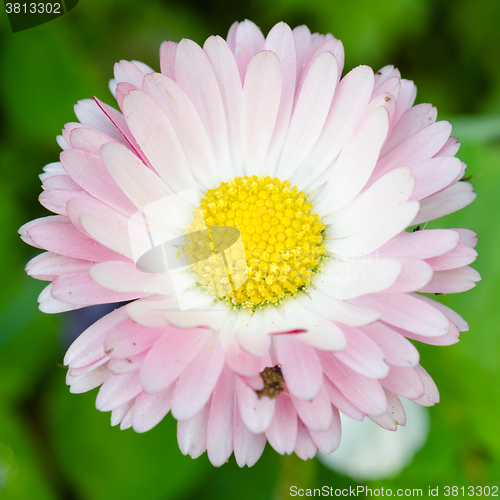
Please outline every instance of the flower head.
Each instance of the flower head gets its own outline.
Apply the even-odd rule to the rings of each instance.
[[[284,22],[276,25],[265,38],[253,23],[246,21],[232,25],[227,40],[211,36],[202,48],[190,40],[163,43],[160,54],[161,74],[136,61],[117,63],[111,84],[120,112],[97,99],[79,101],[74,109],[80,122],[67,124],[58,140],[63,151],[59,162],[45,166],[40,202],[56,215],[32,221],[19,230],[26,242],[47,251],[28,262],[29,275],[51,282],[39,297],[41,311],[55,313],[97,304],[131,301],[96,322],[73,343],[65,358],[72,393],[98,388],[97,409],[111,412],[112,424],[142,432],[153,428],[170,411],[177,420],[180,451],[195,458],[206,450],[213,465],[222,465],[233,452],[239,466],[255,464],[267,441],[277,452],[311,459],[318,449],[328,454],[335,450],[340,440],[339,411],[358,421],[367,416],[390,431],[406,422],[400,396],[429,407],[438,401],[437,387],[419,363],[419,353],[409,339],[436,345],[452,345],[469,326],[449,308],[419,293],[458,293],[472,288],[480,276],[468,266],[476,258],[474,233],[468,229],[407,231],[411,227],[463,208],[475,199],[471,184],[460,181],[466,167],[455,155],[459,147],[448,122],[436,122],[436,110],[429,104],[413,105],[417,88],[390,65],[376,73],[362,65],[341,77],[344,59],[342,43],[331,35],[312,34],[303,26],[291,30]]]

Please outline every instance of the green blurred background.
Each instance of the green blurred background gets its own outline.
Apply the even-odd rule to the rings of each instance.
[[[38,312],[36,298],[45,284],[25,277],[23,268],[28,259],[39,253],[19,240],[16,229],[28,220],[49,214],[37,202],[41,182],[37,177],[44,164],[58,160],[59,150],[55,140],[65,122],[74,121],[73,103],[95,95],[112,104],[107,86],[115,60],[136,58],[159,70],[158,51],[162,40],[193,39],[201,44],[212,34],[226,35],[232,21],[250,18],[266,33],[277,21],[308,25],[311,31],[331,32],[345,44],[347,70],[362,63],[377,68],[394,63],[406,78],[413,79],[418,87],[417,103],[430,102],[438,107],[439,118],[451,120],[462,145],[458,156],[467,163],[479,196],[474,204],[427,227],[467,227],[479,232],[477,267],[484,281],[467,294],[441,297],[442,302],[459,311],[472,326],[459,344],[448,347],[419,346],[423,363],[440,387],[441,403],[430,410],[431,428],[427,444],[397,478],[368,483],[370,487],[417,488],[451,485],[491,485],[500,483],[500,309],[498,305],[500,281],[500,35],[500,2],[471,0],[309,0],[257,0],[237,2],[230,0],[137,1],[127,0],[82,0],[70,13],[42,26],[12,35],[5,12],[0,14],[0,274],[2,281],[0,293],[0,497],[7,500],[196,499],[289,499],[288,487],[293,484],[303,488],[327,486],[342,487],[358,484],[325,468],[318,461],[279,456],[268,446],[256,466],[239,470],[232,457],[221,469],[212,468],[205,454],[195,461],[183,456],[177,448],[175,422],[170,416],[144,436],[110,427],[109,416],[94,409],[95,392],[72,396],[65,385],[63,366],[65,315],[51,316]]]

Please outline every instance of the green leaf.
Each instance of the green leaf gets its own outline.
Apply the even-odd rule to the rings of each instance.
[[[51,423],[51,437],[58,457],[65,474],[75,489],[79,491],[82,499],[95,500],[107,500],[117,498],[124,500],[146,500],[182,498],[201,481],[210,467],[205,457],[195,460],[182,455],[177,445],[176,422],[171,416],[167,416],[162,422],[149,432],[137,435],[131,428],[123,432],[117,427],[110,427],[110,413],[104,414],[95,409],[95,402],[96,391],[79,395],[70,394],[68,389],[64,384],[64,377],[58,375],[52,382],[52,388],[47,407],[48,419]]]
[[[57,498],[51,486],[47,480],[43,466],[43,451],[35,446],[28,428],[17,414],[13,414],[3,408],[0,412],[0,497],[4,500],[25,500],[29,499],[44,500],[56,500]]]

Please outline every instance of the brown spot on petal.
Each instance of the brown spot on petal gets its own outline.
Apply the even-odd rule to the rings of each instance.
[[[264,388],[256,392],[259,398],[266,396],[272,399],[276,398],[283,391],[284,387],[284,381],[280,365],[277,365],[273,367],[266,367],[260,374],[260,375],[264,382]]]

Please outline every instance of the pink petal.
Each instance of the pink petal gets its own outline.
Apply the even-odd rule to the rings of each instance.
[[[304,68],[309,61],[310,60],[306,59],[311,45],[311,34],[309,29],[304,25],[296,27],[292,30],[295,42],[297,53],[297,61],[296,65],[297,73],[297,77],[296,81],[301,82]]]
[[[477,256],[477,252],[469,246],[459,243],[455,248],[445,254],[428,259],[427,262],[435,271],[440,271],[459,268],[465,266],[474,262]]]
[[[382,158],[378,163],[371,180],[373,182],[392,169],[404,166],[409,167],[431,158],[440,150],[448,138],[451,132],[451,126],[448,122],[442,121],[430,125],[426,127],[407,139]]]
[[[390,240],[377,250],[377,255],[386,258],[398,258],[403,257],[407,258],[426,259],[433,257],[438,256],[451,250],[457,246],[459,240],[459,236],[455,230],[441,229],[434,229],[432,230],[423,230],[410,233],[406,232],[402,232]]]
[[[333,354],[319,353],[322,366],[325,374],[347,399],[360,410],[368,414],[379,415],[385,413],[387,405],[385,394],[378,381],[374,379],[364,377],[353,370],[344,365],[333,356]]]
[[[222,371],[213,392],[208,423],[207,430],[207,452],[209,459],[213,465],[217,467],[223,465],[230,456],[233,450],[234,422],[234,406],[235,402],[234,387],[234,376],[227,366]]]
[[[353,305],[346,301],[336,300],[318,289],[311,288],[309,291],[309,296],[312,300],[316,311],[322,316],[330,320],[339,322],[351,326],[359,326],[376,321],[380,316],[377,311],[368,309],[363,309]],[[304,305],[307,307],[307,301]]]
[[[392,328],[398,332],[405,337],[411,339],[430,345],[436,345],[440,346],[449,345],[453,345],[459,341],[460,333],[456,325],[449,319],[449,332],[445,335],[437,337],[427,337],[402,330],[395,327]]]
[[[148,295],[140,292],[116,292],[103,288],[92,280],[88,272],[84,272],[68,275],[64,275],[60,276],[54,281],[51,293],[53,297],[61,301],[69,304],[90,305],[120,302],[136,299],[136,298]]]
[[[419,211],[419,203],[414,201],[405,203],[396,207],[388,213],[376,221],[375,223],[354,235],[343,239],[334,240],[334,239],[327,241],[325,245],[330,252],[350,257],[348,258],[363,256],[370,253],[379,248],[410,225]]]
[[[377,309],[381,314],[381,320],[393,325],[411,332],[430,337],[444,335],[448,332],[449,327],[447,318],[442,313],[432,306],[421,301],[416,296],[408,294],[385,294],[381,295],[369,295],[357,298],[352,301],[357,305]]]
[[[247,175],[258,174],[264,169],[264,162],[266,153],[269,147],[277,119],[282,90],[282,73],[278,57],[272,51],[262,51],[254,57],[248,67],[243,88],[241,115],[242,152]]]
[[[95,101],[91,99],[84,99],[77,102],[77,103],[74,107],[75,113],[79,121],[83,124],[93,128],[109,136],[118,141],[123,140],[123,136],[114,124],[99,107]]]
[[[32,239],[39,248],[45,248],[50,251],[70,257],[96,262],[114,260],[123,260],[124,257],[98,243],[81,232],[72,223],[54,221],[52,217],[46,217],[44,225],[33,225],[27,232],[28,236]]]
[[[259,398],[255,391],[246,384],[240,377],[236,377],[236,388],[238,399],[238,404],[239,412],[243,421],[250,431],[255,434],[259,434],[265,431],[269,426],[274,414],[275,406],[275,400],[265,397]]]
[[[174,388],[170,387],[162,392],[151,394],[143,392],[137,396],[134,406],[133,413],[133,427],[136,432],[146,432],[154,427],[167,415],[170,410],[172,397]]]
[[[433,277],[433,268],[426,262],[421,260],[415,259],[402,258],[398,260],[403,265],[402,272],[394,284],[390,287],[380,292],[381,293],[404,293],[419,290],[430,282]]]
[[[175,81],[175,55],[177,48],[178,44],[174,42],[170,41],[166,41],[162,43],[160,50],[160,61],[161,73]]]
[[[302,166],[292,178],[294,183],[306,186],[315,180],[332,163],[348,141],[357,125],[366,106],[373,88],[373,72],[368,66],[360,66],[349,73],[342,79],[336,88],[331,107],[322,132],[315,146],[304,161]]]
[[[126,306],[127,313],[130,319],[140,325],[155,328],[166,326],[169,324],[164,316],[163,308],[166,301],[162,301],[162,297],[150,297],[145,299],[140,299],[131,303]]]
[[[203,49],[207,55],[215,75],[220,92],[225,113],[228,131],[229,145],[231,153],[231,162],[232,174],[242,175],[244,174],[241,150],[241,135],[240,122],[242,98],[242,85],[237,64],[229,46],[221,37],[210,37],[205,43]]]
[[[472,248],[475,248],[478,242],[477,234],[474,232],[468,229],[462,228],[457,228],[452,230],[460,234],[460,244],[463,244]]]
[[[303,79],[308,72],[311,65],[315,59],[325,52],[330,52],[335,58],[337,62],[337,81],[340,79],[344,65],[345,57],[342,41],[335,39],[330,33],[322,38],[322,42],[318,36],[311,46],[307,56],[306,65],[302,74],[302,79],[299,85],[302,85]]]
[[[74,394],[83,393],[91,390],[99,386],[113,374],[107,369],[106,365],[102,365],[97,368],[82,375],[74,377],[70,375],[69,370],[66,379],[67,385],[70,385],[70,392]]]
[[[399,396],[405,397],[409,399],[417,399],[424,395],[425,390],[424,385],[415,368],[405,368],[392,366],[389,374],[385,379],[380,380],[380,384],[386,389]]]
[[[164,274],[146,273],[139,271],[133,263],[129,262],[114,262],[110,261],[94,265],[90,271],[90,275],[93,281],[104,288],[117,292],[138,292],[142,294],[157,294],[161,295],[172,294],[174,291],[169,274]]]
[[[419,295],[414,296],[424,302],[431,305],[437,309],[443,314],[457,326],[460,332],[468,331],[469,327],[468,323],[459,315],[455,311],[443,304],[430,298]]]
[[[139,354],[154,344],[161,336],[164,330],[143,327],[133,322],[127,318],[120,323],[112,327],[106,336],[104,345],[106,354],[112,357],[121,358],[127,358]]]
[[[439,402],[439,392],[437,387],[435,383],[426,370],[420,365],[415,367],[415,370],[421,379],[424,385],[425,390],[424,395],[417,399],[413,399],[414,402],[420,405],[425,406],[432,406]]]
[[[267,438],[270,444],[278,453],[290,455],[294,449],[297,436],[298,425],[297,416],[294,406],[290,398],[282,394],[276,399],[275,412],[271,423],[265,432]]]
[[[376,323],[359,328],[364,334],[375,342],[383,351],[386,362],[391,365],[405,367],[411,367],[417,365],[419,361],[419,352],[412,343],[408,341],[400,334],[381,322]]]
[[[111,225],[109,219],[106,219],[107,213],[103,212],[100,217],[83,213],[80,217],[80,223],[84,230],[92,239],[91,241],[95,241],[99,243],[104,247],[114,252],[114,256],[106,260],[113,260],[117,261],[124,260],[132,260],[133,257],[131,249],[130,238],[128,234],[120,230],[122,228]],[[98,261],[102,260],[102,258],[94,258],[93,260]]]
[[[383,143],[386,138],[388,130],[388,117],[387,112],[383,107],[379,107],[369,114],[360,124],[351,138],[340,153],[331,170],[331,176],[335,181],[329,183],[325,191],[325,198],[315,205],[315,209],[320,215],[334,212],[348,203],[359,194],[370,177],[375,166]]]
[[[115,208],[125,214],[129,214],[134,212],[135,208],[129,200],[124,195],[122,191],[111,177],[105,167],[100,157],[86,152],[74,149],[61,152],[61,161],[65,169],[74,181],[91,195]]]
[[[90,197],[75,197],[68,201],[67,212],[70,220],[80,231],[85,232],[80,220],[80,216],[83,214],[91,215],[103,220],[112,227],[115,228],[124,234],[128,234],[128,218],[118,211],[102,202]]]
[[[325,52],[316,58],[308,72],[301,87],[292,117],[276,172],[277,175],[290,175],[298,168],[319,138],[328,114],[337,82],[337,61],[331,52]]]
[[[363,295],[382,291],[387,289],[393,285],[401,274],[404,266],[397,260],[384,259],[375,261],[356,261],[346,262],[339,260],[332,260],[325,263],[320,276],[314,280],[314,284],[321,290],[335,299],[340,300],[348,300]]]
[[[411,170],[407,168],[400,168],[392,171],[381,178],[342,209],[323,218],[324,224],[333,224],[333,233],[336,239],[352,235],[367,228],[396,207],[409,200],[415,185],[415,180],[411,174]]]
[[[381,151],[381,158],[421,130],[435,122],[437,117],[437,109],[430,104],[419,104],[405,111],[395,125]],[[398,112],[399,110],[399,102],[398,104]]]
[[[69,218],[65,216],[59,215],[55,215],[57,216],[52,216],[35,219],[21,226],[18,232],[22,240],[29,245],[33,246],[37,248],[44,248],[40,246],[29,236],[28,231],[37,226],[45,226],[52,223],[69,223]]]
[[[45,313],[50,314],[54,314],[68,311],[78,309],[82,307],[82,305],[75,305],[67,304],[56,299],[51,295],[51,291],[53,287],[52,283],[46,286],[39,295],[37,299],[39,303],[39,310]]]
[[[123,418],[120,424],[120,430],[125,430],[132,427],[133,423],[133,406],[132,404],[130,408],[127,412]],[[130,402],[135,402],[135,399]]]
[[[110,411],[122,405],[136,396],[142,391],[138,378],[137,372],[109,376],[103,384],[100,389],[96,399],[96,408],[102,411]]]
[[[120,132],[125,140],[137,155],[137,156],[141,158],[148,167],[151,167],[144,153],[135,138],[126,122],[124,117],[121,112],[104,103],[94,96],[94,100],[98,106]],[[120,105],[123,109],[123,100]]]
[[[80,127],[73,130],[70,135],[71,146],[77,150],[86,152],[98,156],[100,155],[100,150],[103,145],[109,142],[115,142],[115,140],[105,134],[90,128],[84,127]]]
[[[314,307],[306,297],[299,297],[299,298],[287,301],[284,306],[284,311],[291,325],[290,330],[306,330],[306,333],[295,333],[294,338],[320,350],[335,351],[345,348],[345,340],[344,335],[340,328],[330,321],[321,317],[321,315],[317,314]]]
[[[248,65],[255,55],[262,50],[265,42],[265,38],[259,28],[252,22],[246,19],[234,28],[234,45],[230,44],[235,56],[242,83],[245,79]],[[233,38],[228,36],[228,43]]]
[[[63,189],[72,190],[76,192],[86,193],[76,182],[71,179],[65,171],[61,174],[54,175],[48,177],[43,180],[42,187],[45,191],[48,191],[56,189]]]
[[[239,347],[239,346],[235,341],[227,343],[224,347],[226,362],[235,373],[245,376],[251,376],[261,372],[261,358],[249,354]]]
[[[184,38],[178,45],[175,57],[175,69],[176,81],[188,96],[197,112],[210,141],[217,166],[223,173],[231,173],[230,164],[229,145],[226,118],[216,77],[206,54],[196,43]]]
[[[376,72],[375,77],[375,89],[378,89],[385,82],[390,79],[394,77],[400,78],[400,74],[399,70],[392,65],[386,65]]]
[[[325,431],[329,429],[332,423],[334,411],[332,409],[332,405],[328,396],[325,386],[323,386],[318,395],[312,401],[307,401],[293,397],[291,397],[300,420],[305,423],[306,426],[317,431]]]
[[[234,411],[234,453],[237,464],[241,467],[245,465],[250,467],[255,464],[262,454],[266,443],[266,438],[264,434],[256,434],[250,431],[243,421],[240,414],[237,403],[235,404]]]
[[[207,430],[211,401],[209,400],[208,402],[198,414],[187,420],[178,421],[177,426],[177,432],[179,448],[184,455],[189,454],[193,459],[198,457],[207,449]]]
[[[48,209],[50,211],[62,215],[67,215],[67,205],[71,199],[78,198],[92,199],[91,196],[82,190],[65,190],[51,189],[45,191],[40,194],[38,199],[41,205]]]
[[[176,385],[172,407],[172,414],[176,419],[181,420],[190,418],[200,411],[207,401],[212,393],[224,366],[224,352],[217,338],[213,337],[204,344],[200,351],[193,360],[183,371]],[[212,399],[212,407],[217,404]]]
[[[473,192],[474,186],[467,182],[457,182],[457,183],[436,194],[432,195],[421,202],[420,211],[412,224],[421,224],[419,223],[430,221],[459,210],[470,204],[476,198],[477,194]]]
[[[27,274],[37,279],[52,281],[58,276],[64,274],[69,274],[88,271],[93,264],[87,261],[59,255],[49,252],[44,252],[29,261],[25,268]]]
[[[235,329],[234,337],[242,348],[250,354],[259,357],[265,356],[268,352],[271,340],[264,330],[266,322],[266,315],[261,311],[257,310],[250,318],[241,318],[239,313],[238,322]],[[249,320],[249,323],[248,323],[244,320]]]
[[[109,173],[134,205],[140,209],[155,201],[164,198],[172,193],[163,181],[153,172],[145,166],[143,162],[127,149],[120,145],[116,144],[109,144],[104,147],[101,152],[103,160]]]
[[[113,373],[117,374],[126,373],[138,370],[142,365],[147,352],[143,352],[136,355],[125,358],[112,358],[106,357],[111,360],[108,363],[108,367]]]
[[[385,352],[368,336],[364,335],[363,331],[351,327],[343,326],[342,329],[345,334],[347,342],[346,348],[342,351],[333,353],[337,359],[360,374],[370,378],[384,378],[389,372],[389,367],[385,361]]]
[[[142,150],[155,170],[172,191],[177,192],[191,188],[195,185],[185,153],[172,125],[156,103],[149,95],[141,91],[132,91],[126,95],[123,102],[124,112],[127,118],[127,124]]]
[[[453,137],[449,137],[445,144],[444,145],[435,156],[437,157],[440,156],[455,156],[458,151],[460,147],[461,143],[458,142],[457,138]]]
[[[397,396],[389,391],[385,391],[388,403],[388,408],[386,413],[380,416],[369,416],[370,419],[378,425],[388,430],[397,431],[397,425],[404,426],[406,422],[406,417],[402,403]]]
[[[358,421],[362,421],[365,415],[364,413],[354,406],[330,380],[325,377],[324,380],[324,385],[326,389],[331,402],[334,406],[347,416]]]
[[[420,292],[429,293],[441,293],[445,294],[452,293],[460,293],[471,289],[475,287],[477,282],[481,280],[480,274],[474,269],[468,266],[462,267],[461,268],[434,272],[433,277],[427,285],[419,289]]]
[[[129,412],[132,411],[136,399],[130,401],[119,407],[112,410],[111,415],[111,426],[115,426],[121,423]]]
[[[290,392],[298,398],[308,400],[315,398],[321,389],[323,377],[321,366],[315,349],[306,345],[290,336],[281,335],[275,338],[274,343],[277,359],[280,364],[285,381]]]
[[[399,96],[400,88],[400,75],[398,70],[394,71],[393,75],[382,81],[379,80],[376,74],[376,80],[375,87],[374,91],[372,95],[372,101],[378,96],[382,94],[388,94],[393,97],[397,100]]]
[[[412,165],[411,170],[416,180],[415,188],[409,200],[421,200],[441,191],[453,183],[457,177],[461,174],[463,169],[462,163],[458,158],[445,156],[447,157],[432,158],[417,165]]]
[[[118,84],[122,82],[126,82],[131,84],[138,88],[142,88],[142,83],[144,76],[144,72],[139,69],[136,65],[129,61],[123,60],[114,64],[114,73],[115,79]]]
[[[337,449],[340,443],[341,435],[341,425],[338,410],[334,410],[333,415],[332,424],[328,430],[321,432],[315,431],[310,428],[308,430],[314,443],[320,451],[326,454],[330,454]]]
[[[306,426],[299,419],[298,427],[297,438],[295,446],[294,451],[297,456],[303,460],[312,459],[316,455],[317,451],[317,447],[314,443],[308,431]]]
[[[81,334],[71,345],[65,355],[64,360],[64,364],[75,368],[88,365],[100,359],[105,356],[104,340],[111,329],[126,318],[126,313],[124,308],[119,308],[106,315],[94,323]]]
[[[206,186],[219,183],[226,179],[231,174],[216,161],[217,156],[205,127],[193,104],[188,96],[180,86],[168,78],[160,74],[147,75],[144,81],[143,90],[153,98],[168,118],[182,147],[192,171],[202,185]],[[198,167],[203,164],[202,170]]]
[[[134,90],[139,90],[137,87],[131,84],[123,82],[122,82],[117,85],[116,90],[116,97],[118,105],[122,110],[123,108],[123,101],[126,95],[130,92]]]
[[[160,392],[172,385],[181,374],[185,368],[189,365],[202,348],[208,337],[208,331],[204,329],[189,330],[177,329],[173,327],[169,327],[162,336],[152,347],[148,352],[140,371],[140,381],[145,391],[152,393]]]
[[[405,111],[409,109],[414,103],[416,96],[416,87],[413,81],[402,79],[401,82],[401,87],[397,105],[398,106],[397,115],[396,119],[399,119]]]
[[[280,22],[274,26],[268,33],[264,46],[264,50],[268,50],[277,55],[280,61],[282,77],[282,89],[278,112],[276,119],[276,126],[274,130],[273,136],[266,159],[266,169],[272,172],[277,164],[282,151],[283,145],[290,122],[291,115],[296,86],[296,49],[293,34],[290,28],[286,23]]]

